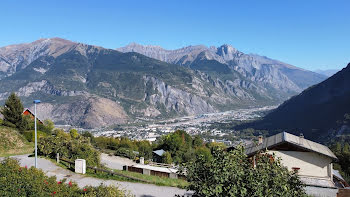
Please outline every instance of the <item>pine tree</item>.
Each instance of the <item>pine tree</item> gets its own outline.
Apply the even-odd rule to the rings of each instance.
[[[22,103],[20,99],[15,93],[11,93],[11,94],[6,101],[4,106],[1,110],[1,113],[4,117],[4,122],[3,120],[4,125],[20,129],[20,130],[24,130],[26,129],[28,124],[23,117],[23,115],[22,114],[24,109]]]

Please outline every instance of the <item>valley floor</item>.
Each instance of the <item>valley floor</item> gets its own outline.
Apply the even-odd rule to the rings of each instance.
[[[117,186],[122,189],[128,190],[137,197],[165,197],[169,196],[173,197],[177,194],[182,195],[192,195],[188,192],[186,190],[173,187],[159,186],[148,184],[125,182],[110,180],[105,180],[86,176],[74,173],[68,170],[62,168],[56,165],[50,161],[46,159],[42,158],[38,158],[38,168],[42,169],[48,176],[56,176],[58,181],[65,178],[69,181],[73,181],[77,183],[79,187],[83,188],[89,185],[93,186],[97,186],[101,184],[108,185],[112,185]],[[34,157],[29,157],[28,153],[27,155],[23,155],[11,156],[11,157],[19,160],[21,166],[27,166],[28,168],[34,165]]]

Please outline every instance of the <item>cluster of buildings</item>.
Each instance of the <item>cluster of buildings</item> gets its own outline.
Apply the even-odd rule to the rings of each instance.
[[[253,165],[255,166],[257,154],[264,154],[273,155],[277,158],[280,158],[281,164],[286,167],[290,171],[295,171],[306,186],[306,191],[308,195],[320,197],[350,196],[350,186],[340,174],[339,171],[333,169],[333,162],[337,161],[337,158],[331,150],[327,146],[305,139],[303,135],[298,136],[285,132],[283,132],[264,139],[263,137],[259,137],[258,143],[251,143],[245,146],[245,153],[251,160]],[[127,166],[126,169],[135,172],[152,175],[174,178],[180,178],[177,174],[177,169],[170,166],[166,167],[162,167],[149,165],[144,165],[142,161],[141,163],[133,166]],[[153,153],[161,157],[164,151],[158,150]],[[237,146],[231,146],[228,150],[234,149]]]
[[[301,180],[306,186],[306,193],[312,196],[327,197],[337,196],[340,188],[349,188],[349,184],[345,180],[338,171],[333,169],[333,162],[337,161],[337,158],[331,150],[327,146],[305,139],[303,135],[298,136],[285,132],[283,132],[264,139],[260,136],[257,144],[252,143],[252,144],[245,146],[245,152],[255,163],[255,158],[257,154],[264,152],[264,154],[269,154],[281,159],[281,164],[286,167],[291,171],[296,171]],[[350,189],[342,191],[344,193],[349,192],[345,195],[350,196]]]
[[[302,135],[298,136],[284,132],[265,138],[259,137],[258,143],[251,143],[245,146],[245,152],[248,157],[252,159],[254,166],[256,154],[271,154],[280,159],[282,165],[286,167],[291,171],[295,171],[306,186],[307,195],[325,197],[338,196],[350,196],[350,189],[343,190],[339,193],[339,188],[349,188],[350,186],[340,174],[338,171],[333,169],[333,164],[337,159],[333,152],[327,147],[321,144],[305,139]],[[185,122],[185,130],[190,134],[197,134],[202,131],[203,124],[198,123],[192,124],[194,119],[188,118],[174,121],[171,125],[167,123],[156,125],[158,124],[149,125],[146,127],[134,127],[121,131],[114,130],[97,133],[97,135],[105,135],[117,137],[127,136],[133,139],[137,139],[148,140],[152,142],[162,135],[172,132],[180,127]],[[137,172],[144,174],[167,177],[174,178],[178,178],[177,169],[167,166],[168,167],[147,165],[142,162],[140,164],[129,166],[125,166],[126,170]],[[236,143],[226,140],[215,140],[213,139],[209,141],[223,143],[231,147],[227,149],[234,149]],[[213,129],[210,135],[222,137],[226,133]],[[34,117],[33,113],[27,108],[22,114]],[[210,115],[203,115],[200,117],[195,117],[194,120],[199,119],[203,119],[207,121]],[[154,152],[154,155],[161,157],[164,151],[159,150]]]

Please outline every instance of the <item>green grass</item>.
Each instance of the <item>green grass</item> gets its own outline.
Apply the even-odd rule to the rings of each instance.
[[[153,184],[161,186],[165,186],[176,187],[184,189],[187,185],[188,187],[188,183],[186,180],[180,179],[174,179],[163,177],[154,176],[141,174],[139,173],[120,170],[112,170],[117,173],[118,173],[135,178],[143,180],[150,182],[148,183],[116,175],[113,175],[113,176],[109,174],[104,172],[100,172],[94,173],[94,171],[90,169],[87,169],[85,176],[93,177],[108,180],[112,180],[128,182],[142,183],[149,184]],[[57,165],[65,169],[67,169],[73,171],[75,170],[72,167],[70,168],[68,163],[62,161],[58,164],[57,164],[55,159],[49,158],[45,158],[50,160]],[[110,170],[112,169],[104,168]]]
[[[152,185],[153,184],[161,186],[168,186],[182,188],[186,188],[187,185],[188,187],[188,182],[184,180],[180,179],[173,179],[165,177],[160,177],[156,176],[146,175],[134,172],[118,170],[112,170],[115,172],[125,175],[140,179],[149,181]],[[134,182],[139,182],[141,181],[137,181],[118,176],[112,176],[105,173],[99,173],[97,174],[88,172],[88,175],[91,176],[98,178],[113,180],[123,181]]]
[[[0,152],[0,157],[7,157],[17,155],[21,155],[33,153],[34,149],[34,143],[27,142],[26,145],[19,149],[15,149],[9,150],[2,152]]]
[[[27,141],[24,136],[19,133],[16,129],[3,126],[0,126],[0,157],[4,157],[8,156],[25,154],[32,153],[34,149],[34,144]]]

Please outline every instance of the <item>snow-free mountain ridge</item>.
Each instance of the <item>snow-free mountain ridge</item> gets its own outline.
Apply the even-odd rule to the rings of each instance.
[[[247,55],[228,45],[224,45],[220,47],[190,46],[175,51],[165,50],[160,47],[147,47],[135,44],[129,46],[128,50],[124,49],[113,50],[91,45],[69,41],[59,38],[39,39],[31,43],[6,46],[0,48],[0,103],[4,101],[11,92],[16,92],[22,99],[26,107],[31,107],[33,99],[39,99],[43,101],[38,109],[42,119],[50,118],[58,124],[67,124],[91,128],[102,127],[125,123],[140,118],[152,120],[179,116],[209,113],[256,106],[275,105],[296,94],[305,88],[321,81],[326,77],[260,56]]]

